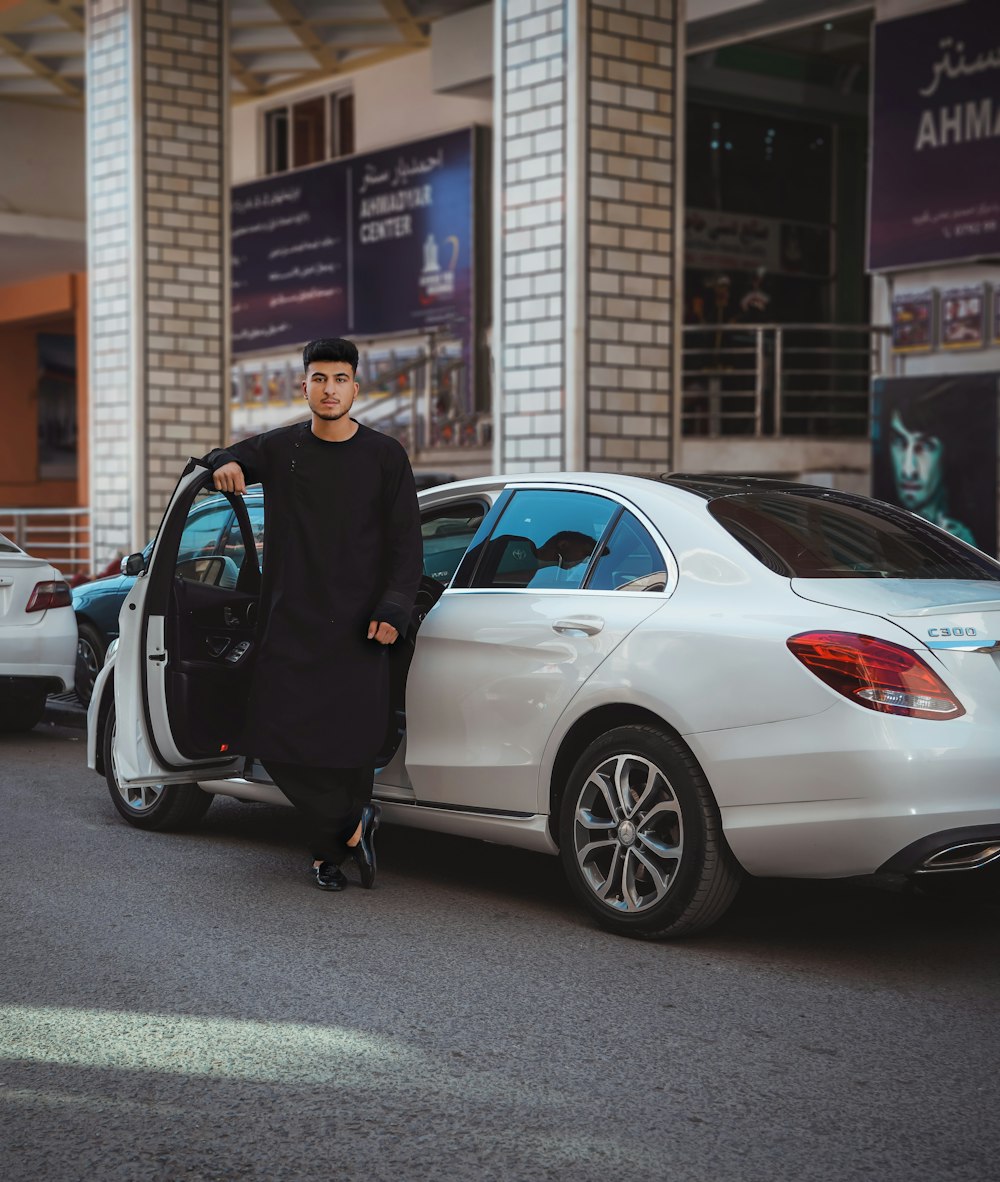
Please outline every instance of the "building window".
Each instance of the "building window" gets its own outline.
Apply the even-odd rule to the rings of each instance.
[[[268,109],[264,113],[265,175],[272,175],[352,154],[354,150],[354,102],[352,93],[343,90]]]

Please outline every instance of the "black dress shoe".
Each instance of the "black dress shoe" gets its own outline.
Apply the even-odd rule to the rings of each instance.
[[[381,806],[370,802],[363,807],[361,821],[361,835],[357,844],[350,848],[359,869],[362,886],[370,890],[374,885],[376,873],[376,857],[374,845],[374,837],[380,823]]]
[[[310,868],[310,873],[313,877],[316,885],[320,889],[330,891],[341,891],[345,889],[348,881],[338,865],[324,860],[319,867],[314,866]]]

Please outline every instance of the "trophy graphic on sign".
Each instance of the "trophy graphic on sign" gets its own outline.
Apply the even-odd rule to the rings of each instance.
[[[446,268],[442,268],[439,259],[439,249],[435,236],[429,233],[423,245],[423,266],[419,277],[420,297],[421,304],[427,305],[440,298],[453,296],[455,289],[455,274],[459,253],[459,238],[452,234],[445,241],[452,246],[451,257]]]
[[[426,275],[437,274],[441,271],[438,254],[438,248],[436,240],[433,234],[429,233],[424,243],[423,250],[424,260],[421,274]]]

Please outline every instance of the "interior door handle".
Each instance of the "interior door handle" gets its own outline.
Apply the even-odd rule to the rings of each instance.
[[[583,617],[571,618],[556,621],[552,626],[553,630],[562,634],[574,636],[593,636],[599,633],[604,627],[604,620],[595,616],[587,616]]]

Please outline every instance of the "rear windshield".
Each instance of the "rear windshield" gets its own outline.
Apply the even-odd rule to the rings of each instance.
[[[0,553],[21,553],[20,548],[13,543],[4,535],[0,533]]]
[[[790,578],[880,578],[909,579],[1000,580],[1000,564],[970,548],[916,516],[877,501],[837,499],[823,494],[750,493],[717,498],[708,503],[709,512],[752,554],[772,571]]]

